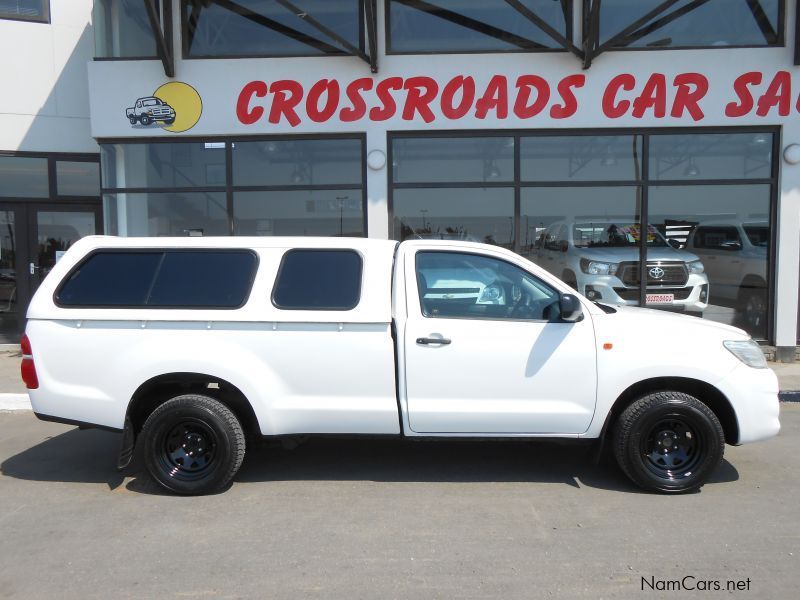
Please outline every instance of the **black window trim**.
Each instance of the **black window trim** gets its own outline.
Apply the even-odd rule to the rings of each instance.
[[[48,152],[16,151],[0,151],[0,158],[6,157],[38,158],[47,160],[48,194],[41,196],[4,196],[0,193],[0,202],[14,202],[21,201],[26,203],[41,202],[48,202],[61,204],[72,203],[91,203],[96,202],[101,204],[102,190],[99,186],[100,192],[97,196],[80,196],[59,194],[57,188],[56,162],[92,162],[98,164],[99,175],[101,176],[100,153],[70,153]]]
[[[366,11],[365,5],[375,0],[357,0],[358,4],[359,28],[359,39],[356,47],[361,54],[354,54],[346,50],[333,47],[336,52],[321,52],[317,54],[276,54],[262,53],[248,54],[214,55],[189,54],[189,39],[187,2],[182,0],[180,10],[180,20],[179,24],[181,43],[181,56],[183,60],[230,60],[260,58],[317,58],[351,56],[356,56],[370,63],[373,59],[365,54],[369,40],[365,40],[366,34],[365,20],[364,16]],[[377,65],[372,70],[377,73]],[[377,55],[373,58],[377,62]],[[302,31],[297,33],[303,35]],[[323,42],[326,46],[330,44]]]
[[[570,48],[560,44],[553,47],[544,46],[530,40],[531,44],[541,46],[537,47],[510,49],[478,50],[463,49],[465,50],[419,51],[397,51],[392,49],[390,16],[392,0],[384,0],[384,21],[385,55],[389,56],[394,55],[441,55],[504,54],[535,53],[558,53],[571,52],[580,54],[580,50],[574,47]],[[573,19],[574,15],[573,2],[569,0],[567,5],[569,16],[565,21],[565,27],[566,31],[562,34],[566,41],[570,42],[573,38]],[[520,19],[529,20],[524,14],[519,14]],[[489,30],[498,29],[487,24]],[[518,10],[512,6],[508,6],[513,10]],[[547,35],[547,31],[541,30]],[[407,3],[401,1],[402,5]]]
[[[44,24],[51,24],[51,19],[50,0],[41,0],[42,12],[42,16],[24,16],[19,14],[0,12],[0,20],[6,20],[22,22],[26,22]]]
[[[460,250],[455,248],[451,249],[434,249],[420,248],[415,251],[414,260],[414,266],[415,278],[419,275],[417,263],[418,257],[420,253],[439,254],[457,254],[474,256],[496,260],[502,262],[526,273],[531,277],[556,293],[559,298],[563,295],[559,290],[533,273],[522,267],[506,259],[476,252]],[[426,314],[419,291],[419,285],[417,282],[417,299],[419,303],[420,314],[427,319],[445,319],[475,321],[488,321],[493,322],[500,321],[517,322],[540,323],[565,323],[561,320],[533,319],[523,319],[508,317],[462,316],[430,315]]]
[[[537,128],[533,129],[482,129],[426,130],[387,130],[387,206],[389,235],[392,240],[395,213],[394,208],[394,189],[418,187],[445,187],[478,188],[489,187],[486,182],[460,182],[433,184],[406,184],[393,182],[393,140],[398,138],[465,137],[515,137],[515,170],[520,173],[519,138],[525,137],[641,135],[643,139],[642,154],[643,161],[639,179],[626,182],[595,181],[577,182],[552,181],[546,186],[544,182],[525,182],[516,180],[502,185],[515,187],[514,232],[514,246],[511,251],[518,251],[520,247],[521,203],[521,189],[533,187],[587,187],[600,185],[641,187],[642,191],[641,217],[647,221],[647,192],[650,186],[718,185],[742,184],[770,186],[768,272],[767,298],[770,309],[767,313],[766,338],[758,340],[764,342],[774,342],[776,332],[774,311],[777,294],[777,255],[779,176],[782,142],[782,127],[777,125],[750,125],[744,126],[609,128],[574,128],[557,130]],[[650,136],[663,135],[741,134],[742,133],[767,133],[772,135],[772,161],[771,172],[769,178],[722,180],[650,180],[647,162]],[[646,306],[644,299],[646,288],[640,287],[641,306]],[[644,272],[646,262],[641,260],[640,271]]]
[[[294,247],[288,249],[282,254],[280,264],[274,280],[270,294],[270,299],[273,306],[279,310],[284,311],[300,311],[307,312],[311,311],[336,312],[340,313],[354,310],[359,306],[363,295],[365,258],[362,253],[354,248],[324,248]],[[286,257],[291,254],[298,251],[307,252],[341,252],[354,254],[359,258],[360,264],[358,287],[358,294],[354,304],[346,308],[338,307],[327,307],[321,306],[301,308],[303,307],[286,307],[282,306],[276,302],[275,294],[277,289],[277,284],[281,277],[285,264]]]
[[[58,307],[67,310],[71,309],[82,310],[86,309],[131,310],[141,309],[150,310],[189,310],[193,311],[212,310],[222,310],[229,311],[238,310],[246,306],[252,293],[252,289],[260,266],[260,256],[255,250],[243,247],[239,248],[225,248],[205,247],[199,248],[163,247],[147,247],[125,248],[102,247],[94,249],[85,256],[62,278],[52,296],[53,303]],[[71,305],[60,302],[59,296],[64,287],[72,278],[76,271],[80,270],[92,257],[101,254],[161,254],[161,258],[155,270],[148,288],[148,297],[158,277],[162,265],[167,253],[211,253],[209,252],[249,254],[255,258],[248,282],[247,291],[241,303],[236,306],[185,306],[138,304],[130,305],[116,305],[94,304]]]
[[[772,44],[734,44],[723,46],[714,46],[710,44],[700,45],[689,45],[654,47],[641,47],[613,46],[608,43],[617,38],[624,30],[613,35],[604,42],[600,43],[599,39],[590,40],[584,31],[584,46],[587,51],[584,61],[586,67],[590,66],[593,59],[603,52],[634,52],[643,51],[648,52],[678,50],[711,50],[744,49],[748,48],[759,49],[786,47],[786,0],[781,0],[779,4],[777,33],[777,41]],[[587,14],[590,10],[590,0],[583,0],[581,9],[584,26],[591,23],[591,17]],[[662,14],[652,17],[656,20],[668,15]],[[629,34],[635,33],[642,28],[638,27]],[[598,44],[592,48],[587,47],[592,43]],[[643,26],[654,21],[650,18]],[[593,33],[597,34],[598,30]]]
[[[367,141],[365,132],[347,133],[288,134],[241,136],[190,136],[174,138],[156,137],[128,138],[96,138],[97,145],[140,144],[213,143],[224,143],[226,156],[225,164],[226,176],[226,184],[214,186],[182,187],[102,187],[102,163],[101,166],[101,199],[108,195],[123,193],[202,193],[221,192],[226,194],[227,218],[227,235],[236,236],[233,209],[233,200],[235,192],[262,191],[302,191],[348,189],[358,189],[361,193],[362,237],[369,238],[366,149]],[[360,142],[361,160],[360,158],[361,178],[360,183],[320,185],[236,186],[233,181],[232,144],[239,142],[318,140],[335,140],[333,139],[356,140]]]
[[[116,57],[110,56],[93,56],[92,60],[96,62],[123,61],[134,61],[157,60],[162,62],[166,76],[174,78],[174,56],[172,45],[173,20],[172,15],[172,0],[161,0],[163,4],[162,15],[164,20],[160,23],[151,21],[151,15],[155,16],[157,9],[151,0],[144,0],[144,4],[153,37],[154,53],[150,55]],[[153,28],[160,24],[160,30],[157,34]]]

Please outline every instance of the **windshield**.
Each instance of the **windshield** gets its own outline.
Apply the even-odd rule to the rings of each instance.
[[[573,230],[574,246],[579,247],[629,247],[638,246],[641,238],[639,225],[628,223],[587,223],[575,223]],[[649,225],[647,231],[647,247],[667,247],[667,242],[654,226]]]
[[[744,225],[745,232],[751,244],[760,247],[769,247],[769,229],[765,226]]]
[[[153,106],[160,105],[161,101],[157,99],[153,98],[154,99],[148,99],[143,101],[143,105],[146,106]]]

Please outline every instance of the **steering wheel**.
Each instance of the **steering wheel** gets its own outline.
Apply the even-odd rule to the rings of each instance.
[[[537,319],[536,311],[531,304],[532,299],[530,295],[519,288],[519,286],[514,285],[512,288],[512,296],[513,302],[508,311],[508,317],[522,319]]]

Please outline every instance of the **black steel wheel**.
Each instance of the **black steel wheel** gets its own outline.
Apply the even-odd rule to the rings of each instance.
[[[750,331],[760,332],[764,329],[767,315],[767,299],[765,291],[760,289],[748,289],[743,290],[742,311],[743,326]]]
[[[231,481],[241,465],[245,450],[245,440],[241,425],[236,417],[224,404],[210,397],[198,395],[182,395],[174,398],[156,408],[146,421],[142,431],[146,467],[155,480],[168,490],[181,494],[204,494],[221,490]]]
[[[140,121],[142,125],[147,126],[151,123],[152,120],[150,116],[146,114],[142,114],[140,118]]]
[[[623,411],[617,422],[614,433],[614,448],[617,461],[624,472],[634,483],[647,490],[669,493],[680,493],[692,491],[700,488],[721,463],[724,451],[724,433],[717,417],[709,407],[694,397],[684,393],[671,391],[662,391],[649,394],[635,401]]]
[[[129,117],[129,121],[131,125],[136,125],[138,121],[136,117],[132,116],[133,117]]]

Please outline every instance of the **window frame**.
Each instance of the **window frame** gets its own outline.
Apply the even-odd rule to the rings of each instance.
[[[0,157],[18,157],[47,159],[48,194],[43,196],[0,196],[0,202],[21,202],[27,204],[38,202],[47,202],[61,204],[66,202],[90,204],[96,201],[101,202],[102,194],[102,187],[98,196],[79,196],[58,194],[56,162],[95,162],[100,170],[100,153],[56,153],[21,151],[0,151]]]
[[[174,25],[172,15],[172,0],[159,0],[163,5],[161,12],[161,27],[165,42],[166,42],[168,53],[173,54],[172,43]],[[155,49],[153,55],[131,56],[119,56],[121,57],[105,56],[101,57],[94,55],[92,60],[97,62],[118,61],[127,61],[164,60],[160,53],[158,40],[156,38],[155,33],[151,30]],[[92,54],[96,54],[97,50],[95,46]]]
[[[787,13],[785,0],[779,0],[778,24],[776,33],[778,38],[774,44],[734,44],[722,46],[715,46],[710,44],[696,45],[687,45],[656,47],[630,47],[610,46],[601,52],[632,52],[643,51],[647,52],[677,50],[719,50],[749,48],[757,49],[782,47],[786,46],[786,20]],[[581,23],[590,23],[589,4],[588,0],[583,0],[581,4]],[[597,45],[602,47],[605,42],[601,42],[598,37]],[[596,57],[598,53],[593,53],[591,57]],[[617,35],[613,34],[609,40]],[[600,10],[597,17],[600,18]],[[642,27],[647,26],[646,22]],[[599,22],[597,26],[599,31]]]
[[[180,5],[179,23],[181,44],[181,56],[183,60],[230,60],[260,58],[318,58],[352,56],[349,52],[343,49],[336,53],[302,54],[272,54],[266,53],[219,55],[190,55],[189,46],[188,17],[188,4],[185,0],[181,0]],[[358,42],[354,45],[365,53],[367,48],[366,27],[363,16],[365,12],[364,3],[370,0],[356,0],[358,4]]]
[[[234,207],[234,193],[239,192],[250,192],[254,191],[279,192],[321,190],[346,190],[359,189],[361,193],[362,237],[369,237],[367,184],[366,133],[287,134],[248,136],[202,137],[190,136],[174,138],[156,137],[130,138],[100,138],[96,140],[99,145],[118,145],[200,143],[224,143],[225,163],[225,183],[217,185],[170,187],[157,186],[151,187],[104,187],[102,180],[102,163],[100,192],[103,202],[107,195],[123,194],[176,193],[224,193],[226,198],[227,224],[227,235],[236,237]],[[360,171],[361,177],[360,183],[346,184],[268,185],[246,186],[236,186],[233,181],[233,145],[238,142],[281,141],[295,141],[304,140],[325,140],[342,139],[359,140],[361,149]]]
[[[393,130],[387,132],[387,204],[389,237],[393,239],[395,213],[394,202],[394,190],[404,188],[513,187],[515,191],[514,244],[512,251],[519,253],[521,241],[521,191],[526,188],[547,187],[639,187],[641,192],[640,222],[649,220],[648,190],[652,187],[669,187],[744,184],[761,184],[770,186],[768,267],[767,301],[770,309],[767,314],[766,337],[759,341],[775,341],[775,315],[777,254],[779,175],[781,155],[781,127],[772,125],[745,126],[673,127],[562,129],[557,136],[598,136],[631,135],[642,136],[641,169],[636,179],[620,181],[605,180],[569,181],[526,181],[521,179],[520,137],[551,137],[555,135],[554,129],[466,129],[433,131],[425,130]],[[406,137],[499,137],[513,137],[515,141],[514,155],[515,175],[513,181],[500,183],[490,182],[461,182],[445,181],[433,183],[397,183],[393,181],[393,140]],[[649,178],[649,137],[660,135],[741,134],[744,133],[765,133],[772,136],[771,147],[772,162],[769,177],[748,179],[724,179],[658,180]],[[646,280],[645,272],[647,245],[642,246],[639,260],[642,280]],[[640,306],[646,307],[646,286],[640,286]]]
[[[306,248],[296,247],[289,249],[283,253],[278,270],[272,283],[272,288],[270,294],[270,301],[275,308],[282,311],[300,311],[307,312],[311,311],[330,312],[335,312],[340,313],[355,310],[360,304],[363,296],[364,278],[364,256],[357,250],[353,248]],[[328,252],[353,254],[358,257],[360,265],[358,283],[358,293],[355,300],[355,303],[348,307],[332,307],[326,306],[304,307],[293,307],[283,306],[277,302],[276,295],[278,284],[286,266],[286,257],[295,252],[316,252],[321,253]]]
[[[25,16],[13,13],[7,13],[0,10],[0,20],[4,20],[35,23],[46,24],[51,24],[51,17],[50,0],[39,0],[42,7],[42,13],[41,17]]]
[[[257,252],[249,248],[195,248],[161,247],[118,248],[108,247],[94,249],[88,253],[77,263],[72,267],[59,283],[53,293],[52,300],[57,307],[64,309],[117,309],[134,310],[138,309],[153,310],[238,310],[242,308],[248,303],[260,265],[260,258]],[[248,287],[242,302],[236,306],[197,306],[151,305],[146,303],[126,305],[86,304],[79,305],[65,304],[59,300],[60,294],[75,273],[94,257],[99,254],[160,254],[162,258],[158,263],[150,283],[151,291],[158,278],[163,261],[167,253],[246,253],[252,255],[254,259],[252,270],[247,283]]]
[[[394,55],[445,55],[449,54],[458,55],[491,54],[550,53],[569,53],[569,49],[559,46],[551,48],[515,49],[475,50],[466,49],[462,50],[432,51],[396,51],[392,49],[391,22],[390,16],[392,0],[384,0],[384,19],[385,55],[389,56]],[[566,30],[562,35],[568,40],[573,40],[574,34],[574,19],[575,13],[573,1],[569,0],[568,5],[569,15],[565,22]],[[524,18],[521,14],[519,18]]]
[[[448,249],[442,250],[421,248],[414,253],[414,270],[417,293],[417,299],[421,317],[428,319],[448,319],[474,321],[499,321],[541,323],[560,323],[561,319],[548,320],[544,319],[525,319],[508,316],[466,316],[432,315],[426,313],[419,287],[419,278],[418,259],[420,254],[454,254],[477,257],[502,263],[523,272],[529,277],[555,293],[559,300],[562,295],[560,291],[530,271],[506,259],[481,253],[456,249]]]

